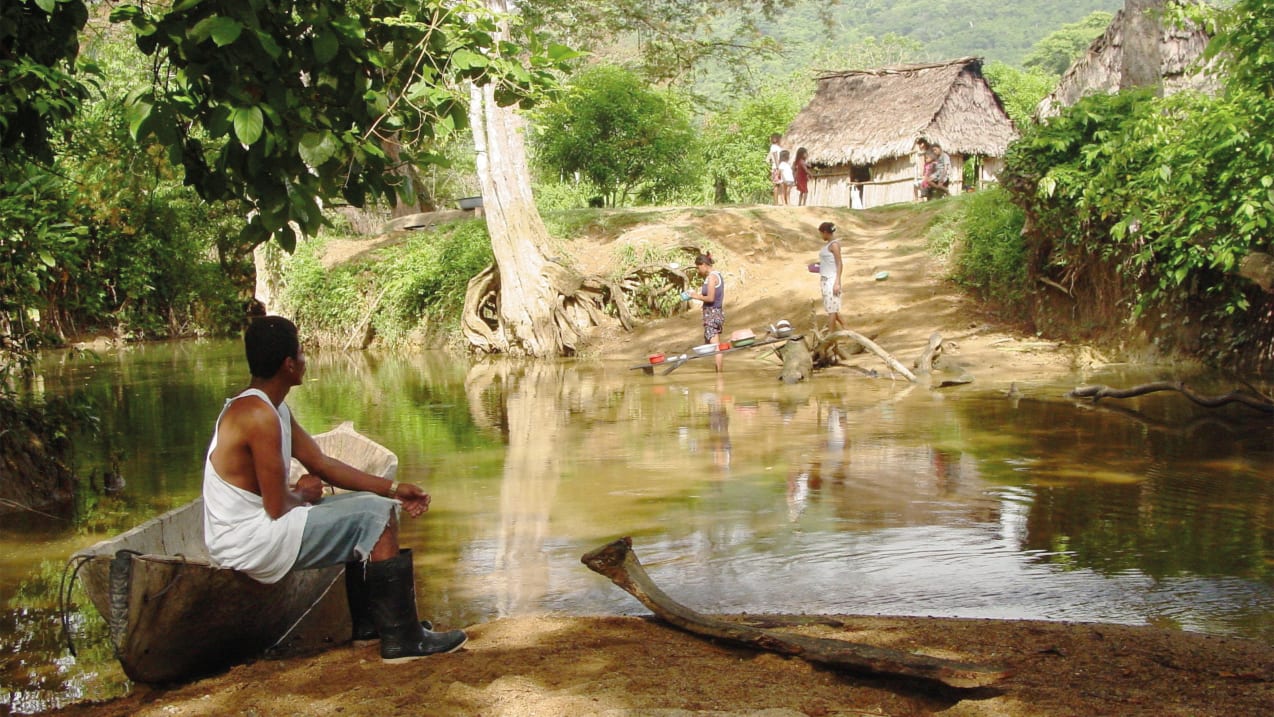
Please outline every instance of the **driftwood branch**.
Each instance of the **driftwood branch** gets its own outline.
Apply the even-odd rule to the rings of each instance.
[[[934,361],[941,355],[943,346],[942,336],[940,332],[933,332],[930,337],[925,349],[913,365],[918,375],[926,375],[932,373]]]
[[[1210,408],[1215,408],[1231,403],[1237,403],[1265,413],[1274,413],[1274,403],[1268,399],[1234,391],[1220,396],[1207,396],[1195,393],[1180,382],[1163,381],[1144,384],[1125,389],[1112,388],[1102,385],[1076,387],[1065,396],[1072,398],[1090,398],[1095,401],[1105,398],[1122,399],[1131,398],[1159,391],[1176,391],[1198,405]]]
[[[908,368],[869,338],[852,330],[842,329],[827,336],[823,341],[830,341],[838,337],[847,337],[857,342],[866,349],[880,358],[894,371],[904,376],[911,382],[916,382],[917,378]]]
[[[585,554],[581,561],[592,570],[604,576],[635,597],[658,617],[678,628],[699,635],[726,640],[751,647],[799,657],[805,660],[852,671],[923,679],[958,688],[975,688],[990,685],[1006,677],[1008,673],[1000,668],[966,663],[840,640],[810,637],[747,626],[704,615],[676,602],[655,585],[632,550],[631,538],[625,537]]]

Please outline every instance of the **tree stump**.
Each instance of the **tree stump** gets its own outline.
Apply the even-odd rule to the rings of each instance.
[[[813,361],[812,356],[803,339],[792,339],[778,347],[776,351],[783,360],[783,367],[779,378],[787,384],[793,384],[812,376],[813,370]]]

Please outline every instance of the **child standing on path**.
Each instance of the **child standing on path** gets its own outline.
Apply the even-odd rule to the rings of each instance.
[[[780,195],[782,205],[788,205],[791,190],[795,183],[793,168],[790,159],[790,154],[787,150],[783,150],[780,155],[780,159],[779,168],[781,180],[781,186],[778,190]]]

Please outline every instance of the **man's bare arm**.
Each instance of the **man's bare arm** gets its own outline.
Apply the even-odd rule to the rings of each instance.
[[[371,492],[383,496],[397,498],[410,516],[415,517],[427,511],[431,500],[430,496],[420,487],[410,483],[400,483],[396,491],[391,493],[392,481],[360,470],[324,453],[313,438],[293,418],[292,427],[293,456],[311,473],[334,486],[347,490]]]

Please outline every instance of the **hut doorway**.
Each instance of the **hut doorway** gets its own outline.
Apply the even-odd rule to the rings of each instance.
[[[852,165],[850,168],[851,193],[850,191],[850,207],[854,209],[861,209],[865,208],[864,197],[864,186],[872,181],[872,176],[871,167],[867,165]]]

